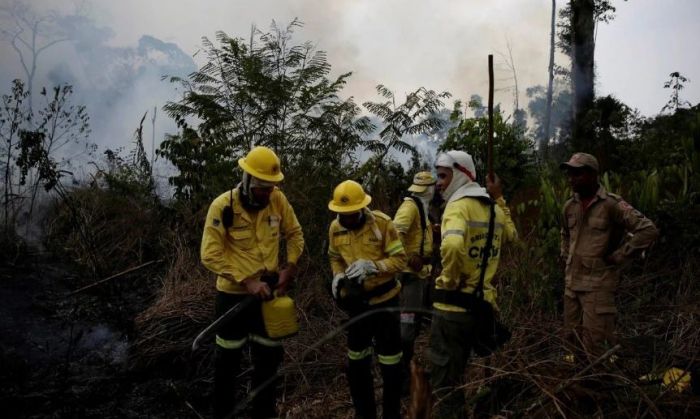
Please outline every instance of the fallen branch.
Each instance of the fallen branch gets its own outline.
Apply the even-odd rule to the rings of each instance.
[[[67,294],[66,297],[68,297],[94,287],[108,281],[125,275],[143,268],[162,261],[163,260],[152,260],[141,265],[134,267],[113,275],[107,278],[103,279],[91,284],[78,289]]]

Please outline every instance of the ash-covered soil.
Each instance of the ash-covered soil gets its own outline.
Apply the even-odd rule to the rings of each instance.
[[[130,345],[133,340],[133,319],[150,301],[154,291],[138,287],[138,276],[126,276],[75,294],[70,293],[95,280],[85,278],[70,267],[44,255],[34,254],[18,264],[0,266],[0,388],[0,410],[6,418],[89,418],[196,417],[207,414],[209,383],[192,381],[176,369],[137,370],[130,367]]]

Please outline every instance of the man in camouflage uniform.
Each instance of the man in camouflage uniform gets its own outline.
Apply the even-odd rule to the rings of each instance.
[[[651,245],[659,234],[653,223],[619,196],[606,191],[598,181],[599,166],[596,157],[585,153],[575,153],[568,162],[561,163],[560,168],[566,171],[574,195],[564,205],[561,235],[561,255],[566,264],[565,273],[564,322],[566,338],[573,344],[580,342],[588,355],[601,354],[606,342],[611,343],[613,339],[616,309],[614,295],[618,282],[620,266]]]

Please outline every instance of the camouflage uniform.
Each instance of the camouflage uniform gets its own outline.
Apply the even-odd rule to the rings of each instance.
[[[574,337],[574,329],[580,328],[583,347],[590,354],[600,353],[605,341],[612,342],[616,310],[614,296],[619,277],[619,268],[609,260],[626,260],[650,246],[659,234],[652,222],[617,195],[608,192],[600,185],[598,191],[585,209],[577,193],[565,203],[561,233],[561,256],[566,261],[565,276],[564,321],[566,336],[573,343]]]

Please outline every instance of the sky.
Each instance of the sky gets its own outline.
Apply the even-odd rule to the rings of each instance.
[[[232,36],[249,37],[252,24],[266,30],[274,20],[284,26],[297,16],[305,25],[296,31],[295,42],[312,41],[319,50],[326,51],[335,76],[352,70],[353,74],[341,95],[354,97],[357,103],[379,99],[374,87],[381,82],[400,96],[419,87],[451,92],[454,98],[467,99],[473,94],[488,95],[487,55],[493,53],[496,66],[496,102],[509,111],[514,101],[513,74],[505,64],[510,48],[518,82],[520,107],[526,106],[525,88],[539,84],[546,85],[551,6],[550,0],[284,0],[149,0],[32,0],[29,4],[40,13],[52,10],[70,14],[77,7],[93,23],[92,31],[85,32],[81,49],[64,44],[47,51],[39,60],[38,84],[67,80],[77,84],[76,92],[88,104],[97,143],[104,146],[127,144],[142,115],[179,96],[173,86],[161,80],[163,73],[186,73],[201,63],[201,37],[213,37],[219,29]],[[700,39],[700,0],[612,0],[618,10],[612,23],[599,25],[596,46],[597,95],[611,94],[648,117],[659,113],[671,93],[662,86],[674,70],[691,79],[680,96],[696,105],[700,100],[700,49],[693,45]],[[7,42],[0,42],[0,87],[7,93],[12,79],[23,75],[16,55]],[[154,134],[159,138],[176,128],[159,111]],[[568,66],[563,57],[557,54],[557,63]],[[0,0],[1,6],[14,0]]]

